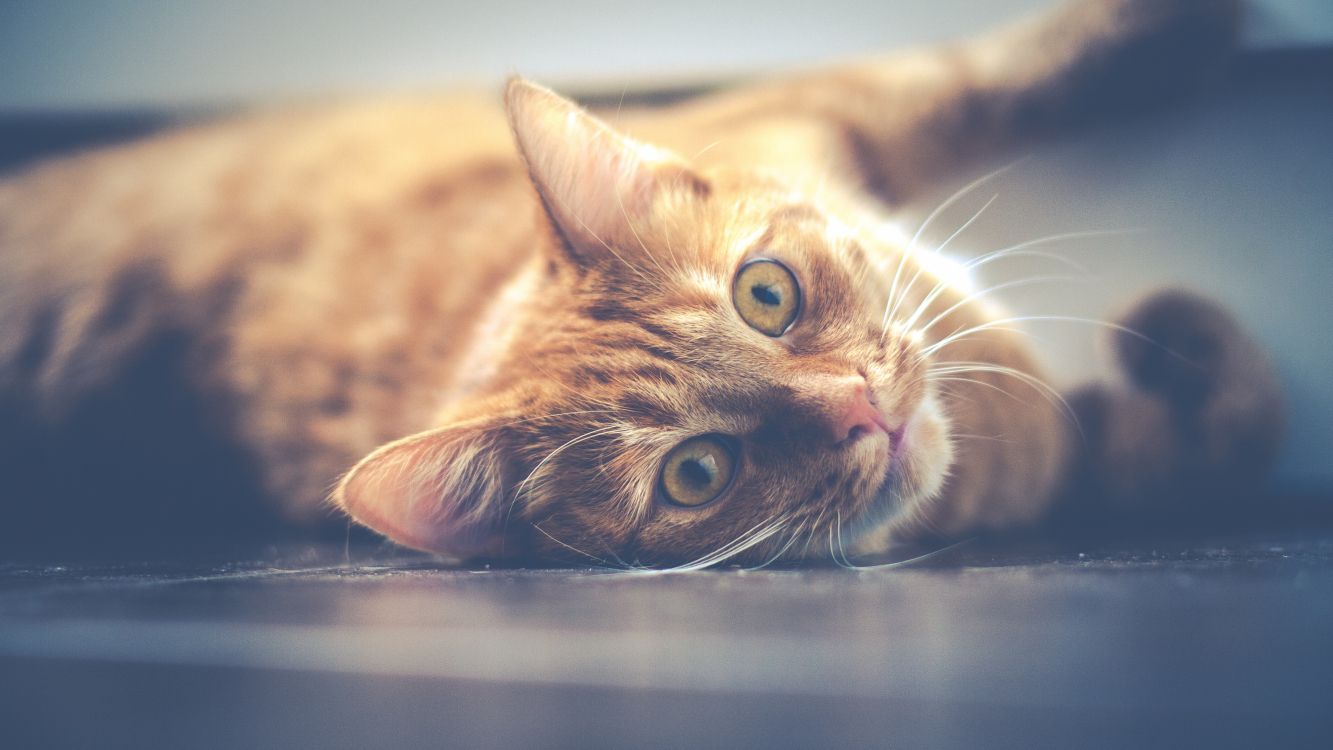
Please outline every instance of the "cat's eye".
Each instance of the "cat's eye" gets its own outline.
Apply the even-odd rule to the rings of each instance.
[[[731,447],[723,437],[714,435],[706,435],[687,439],[669,453],[662,470],[661,487],[667,499],[674,504],[689,507],[701,506],[717,498],[728,488],[734,475],[736,463]]]
[[[744,321],[753,328],[766,335],[774,337],[783,335],[795,321],[801,309],[801,293],[794,274],[783,264],[771,259],[754,259],[741,266],[733,282],[733,299],[735,307]]]

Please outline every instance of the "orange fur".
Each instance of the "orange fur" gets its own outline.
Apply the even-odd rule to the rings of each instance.
[[[1182,40],[1197,52],[1168,79],[1183,90],[1226,49],[1229,5],[1094,2],[960,46],[870,61],[715,95],[667,109],[622,113],[610,125],[545,89],[516,78],[507,88],[505,112],[473,99],[398,99],[244,118],[53,163],[0,184],[0,387],[43,415],[111,381],[125,355],[167,327],[188,336],[188,375],[205,395],[228,406],[216,426],[252,452],[266,487],[296,519],[317,517],[328,486],[349,467],[332,496],[353,517],[401,543],[457,557],[498,553],[602,560],[689,561],[723,550],[752,559],[882,550],[896,538],[1016,526],[1043,516],[1071,470],[1075,439],[1058,403],[995,396],[1040,374],[1024,342],[927,264],[930,256],[881,231],[884,205],[975,159],[1080,123],[1079,96],[1141,64],[1137,55],[1171,56]],[[740,446],[738,476],[722,498],[701,508],[662,503],[658,475],[666,453],[686,438],[711,432],[733,436]],[[805,303],[795,326],[779,339],[758,334],[738,317],[730,292],[740,262],[776,257],[797,275]],[[836,442],[821,430],[840,407],[831,385],[863,376],[886,424],[906,434],[896,459],[886,436]],[[950,383],[931,374],[951,361],[990,363]],[[951,434],[1002,434],[1005,441],[960,443]],[[946,335],[983,327],[938,349]]]

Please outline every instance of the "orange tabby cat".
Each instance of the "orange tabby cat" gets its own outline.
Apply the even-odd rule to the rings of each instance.
[[[1040,519],[1064,491],[1113,506],[1166,501],[1176,492],[1232,490],[1263,475],[1281,427],[1275,385],[1261,354],[1217,306],[1183,293],[1166,293],[1140,306],[1127,323],[1144,337],[1117,340],[1133,385],[1093,389],[1075,396],[1082,436],[1057,398],[1005,398],[1023,387],[1044,396],[1029,344],[988,307],[937,273],[931,254],[880,230],[887,208],[963,166],[1035,138],[1172,97],[1216,69],[1229,46],[1234,10],[1230,2],[1117,0],[1085,4],[966,44],[878,59],[730,91],[659,110],[617,113],[613,127],[548,90],[517,78],[507,85],[503,112],[484,100],[408,98],[246,117],[53,162],[0,184],[0,412],[9,422],[6,473],[25,476],[21,502],[48,506],[70,531],[121,512],[90,510],[105,477],[141,479],[169,505],[253,475],[297,520],[321,517],[327,495],[356,520],[402,544],[459,558],[483,555],[658,562],[817,557],[883,551],[896,540],[1013,527]],[[198,411],[197,427],[228,447],[178,454],[171,419]]]

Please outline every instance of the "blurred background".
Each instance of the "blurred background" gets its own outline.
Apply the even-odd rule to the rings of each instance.
[[[606,99],[656,89],[683,90],[872,52],[966,36],[1050,6],[1050,0],[938,0],[928,3],[860,0],[715,2],[686,0],[652,6],[595,0],[552,3],[503,0],[440,3],[400,0],[374,2],[110,0],[102,2],[3,2],[0,11],[0,171],[73,147],[124,139],[177,121],[266,104],[394,90],[470,86],[493,87],[515,71],[573,93]],[[1243,55],[1224,87],[1203,101],[1044,147],[942,215],[926,237],[943,240],[994,194],[999,199],[950,248],[961,257],[1065,231],[1135,230],[1131,233],[1048,246],[1089,268],[1090,280],[1017,290],[1002,300],[1021,313],[1105,318],[1150,287],[1181,283],[1223,298],[1270,343],[1283,374],[1295,418],[1281,477],[1298,485],[1333,485],[1333,466],[1323,455],[1333,440],[1333,348],[1326,325],[1333,311],[1327,290],[1333,267],[1333,4],[1325,0],[1254,0],[1243,7]],[[1035,324],[1062,376],[1073,381],[1092,375],[1096,365],[1095,330],[1075,324]],[[957,182],[902,212],[910,226],[957,188]],[[1044,270],[1014,262],[980,281],[999,281]]]
[[[206,2],[202,0],[104,0],[100,2],[9,0],[0,6],[0,107],[25,109],[151,106],[212,106],[395,88],[497,83],[513,70],[556,86],[637,87],[706,82],[969,35],[1055,4],[1050,0],[937,0],[931,3],[831,0],[822,2],[681,0],[651,6],[607,0],[570,0],[560,3],[517,0],[430,2],[426,0],[315,0]],[[1327,0],[1257,0],[1246,7],[1245,42],[1248,49],[1282,49],[1333,44],[1333,10]]]

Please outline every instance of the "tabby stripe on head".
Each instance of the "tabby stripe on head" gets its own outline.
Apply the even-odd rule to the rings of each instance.
[[[619,406],[628,413],[635,415],[651,425],[659,427],[669,426],[675,423],[677,419],[677,415],[662,405],[650,399],[646,395],[639,393],[628,393],[618,399]]]
[[[595,380],[599,383],[604,385],[612,382],[612,376],[605,370],[599,368],[588,366],[582,366],[574,369],[571,374],[571,378],[576,386],[582,387],[588,385],[589,380]]]
[[[633,325],[647,333],[673,344],[677,338],[671,331],[659,325],[643,319],[638,312],[634,311],[619,303],[609,300],[603,300],[583,307],[583,313],[594,320],[601,322],[621,322]]]
[[[645,321],[636,321],[639,327],[644,331],[669,342],[674,343],[677,337],[668,330],[653,323]]]
[[[619,302],[608,299],[602,299],[583,307],[583,313],[594,320],[602,322],[611,321],[636,321],[637,315]]]
[[[674,372],[666,368],[656,365],[650,364],[642,364],[629,371],[630,375],[641,379],[654,381],[662,383],[675,384],[679,381]]]

